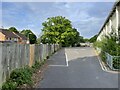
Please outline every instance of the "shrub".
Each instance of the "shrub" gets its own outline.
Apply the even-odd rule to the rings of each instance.
[[[113,67],[116,69],[120,69],[120,58],[115,58],[114,56],[113,61]]]
[[[11,72],[10,77],[2,86],[2,90],[14,90],[20,85],[26,84],[31,85],[33,84],[31,77],[32,77],[32,69],[28,66],[26,66],[26,67],[18,69],[16,69]]]
[[[2,89],[3,90],[16,90],[17,86],[17,83],[10,80],[6,81],[4,84],[3,82]]]
[[[94,46],[102,49],[101,50],[100,56],[105,63],[106,61],[106,56],[104,52],[108,53],[113,56],[120,56],[120,44],[117,44],[116,41],[116,37],[112,36],[111,37],[107,37],[102,40],[103,41],[98,41],[94,43]],[[113,58],[113,67],[116,69],[120,69],[120,57],[119,59],[115,58]]]
[[[106,58],[107,58],[105,54],[106,53],[102,51],[100,54],[100,56],[102,60],[102,61],[106,63]]]
[[[13,71],[10,75],[10,79],[15,82],[17,82],[18,85],[28,84],[31,85],[32,83],[31,76],[32,78],[32,71],[27,65],[27,67],[13,70]]]
[[[10,77],[4,84],[3,82],[2,89],[3,90],[16,90],[17,87],[24,84],[32,86],[33,82],[32,80],[32,76],[35,71],[41,67],[41,65],[43,65],[44,64],[46,60],[44,60],[41,64],[39,61],[35,61],[35,63],[32,67],[26,66],[24,68],[16,69],[11,72]]]

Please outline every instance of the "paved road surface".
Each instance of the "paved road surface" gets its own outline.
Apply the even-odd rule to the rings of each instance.
[[[101,67],[98,59],[93,49],[94,48],[86,47],[82,48],[82,47],[80,48],[69,48],[63,49],[59,51],[48,60],[49,64],[50,62],[48,69],[45,71],[43,79],[40,83],[38,87],[41,88],[118,88],[118,74],[116,73],[111,73],[103,71]]]

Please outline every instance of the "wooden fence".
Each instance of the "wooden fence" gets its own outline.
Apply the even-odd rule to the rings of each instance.
[[[35,62],[36,61],[41,61],[45,59],[46,59],[47,56],[49,56],[60,48],[61,47],[57,44],[54,45],[50,44],[52,45],[44,44],[37,45],[21,44],[16,44],[8,43],[10,44],[6,43],[0,43],[0,87],[2,84],[6,79],[9,75],[11,71],[17,68],[23,67],[27,65],[32,66]]]

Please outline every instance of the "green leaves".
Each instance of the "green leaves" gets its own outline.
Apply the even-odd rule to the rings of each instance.
[[[2,89],[3,90],[16,90],[17,86],[17,83],[9,80],[8,82],[7,80],[7,82],[3,84]]]
[[[89,39],[89,42],[93,43],[94,42],[95,42],[98,36],[99,35],[94,35],[93,37]]]
[[[27,66],[27,67],[19,69],[14,70],[11,74],[10,77],[11,80],[17,83],[18,83],[18,85],[28,84],[31,85],[32,83],[31,76],[32,78],[32,69],[31,71],[30,67]]]
[[[39,68],[40,70],[40,68],[44,63],[45,65],[46,60],[45,60],[41,62],[37,61],[35,61],[35,64],[31,67],[27,66],[23,68],[16,69],[11,72],[10,77],[4,84],[3,82],[2,89],[3,90],[16,90],[18,86],[25,84],[31,86],[31,88],[33,84],[32,77],[33,73],[35,73]]]
[[[114,57],[113,60],[113,66],[115,69],[119,69],[120,71],[120,57]]]
[[[103,41],[98,41],[94,43],[94,46],[101,48],[102,51],[100,55],[103,61],[106,62],[106,58],[107,58],[105,54],[105,52],[108,53],[113,56],[113,66],[115,69],[120,69],[120,57],[114,57],[115,56],[120,56],[120,44],[117,44],[116,41],[116,36],[110,36],[108,37],[107,35],[107,37],[102,40]]]
[[[14,27],[10,27],[8,30],[12,32],[20,33],[19,32],[15,27]]]
[[[36,42],[37,37],[36,36],[31,30],[22,30],[21,33],[22,34],[26,36],[28,39],[29,37],[30,43],[31,44],[35,44]]]
[[[41,39],[42,43],[46,44],[47,43],[53,43],[51,44],[55,43],[62,44],[62,46],[69,46],[74,44],[78,42],[79,34],[79,32],[74,28],[72,28],[71,21],[65,18],[66,17],[59,16],[55,16],[57,17],[52,17],[47,19],[46,21],[42,23],[43,27],[43,28],[42,30],[44,34],[42,35]]]

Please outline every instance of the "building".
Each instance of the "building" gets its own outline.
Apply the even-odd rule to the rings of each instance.
[[[5,29],[0,29],[0,41],[5,42],[3,41],[8,42],[18,42],[18,36],[17,36],[13,33]]]
[[[15,33],[7,30],[8,29],[0,29],[0,42],[4,42],[2,43],[6,42],[13,43],[26,44],[27,40],[27,38],[23,35],[19,33]]]
[[[27,42],[27,37],[22,34],[13,32],[17,37],[18,35],[18,42],[21,44],[26,44]]]
[[[117,0],[114,5],[110,13],[109,14],[109,15],[106,20],[101,29],[100,30],[99,35],[98,33],[97,41],[101,41],[103,37],[104,38],[106,36],[108,36],[112,33],[116,33],[117,37],[120,39],[119,33],[120,25],[120,0]]]

